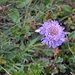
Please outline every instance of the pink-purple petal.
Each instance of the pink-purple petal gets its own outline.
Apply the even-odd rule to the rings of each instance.
[[[39,28],[40,32],[39,32],[42,36],[42,40],[41,38],[42,42],[40,43],[45,44],[50,47],[55,48],[58,46],[62,45],[62,44],[65,40],[66,39],[65,36],[65,32],[63,30],[65,29],[59,25],[58,21],[54,21],[56,20],[52,21],[48,22],[50,21],[46,22],[44,22],[42,26]]]

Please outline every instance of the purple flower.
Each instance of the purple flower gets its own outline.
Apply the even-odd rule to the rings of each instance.
[[[38,32],[42,35],[42,39],[40,40],[42,40],[42,44],[45,44],[49,46],[49,47],[56,48],[56,47],[61,45],[63,41],[64,43],[65,39],[65,32],[63,30],[65,29],[59,25],[58,21],[57,21],[53,20],[55,21],[44,22],[44,23],[40,28],[35,31]]]

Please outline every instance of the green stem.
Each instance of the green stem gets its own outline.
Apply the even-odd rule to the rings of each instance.
[[[5,68],[1,66],[2,69],[9,75],[11,75]]]
[[[74,57],[75,57],[73,52],[69,44],[69,40],[67,40],[68,47],[70,52],[71,52]],[[67,39],[68,39],[68,38],[67,37]]]

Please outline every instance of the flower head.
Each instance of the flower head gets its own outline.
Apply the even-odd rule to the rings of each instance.
[[[61,45],[63,41],[64,43],[65,39],[65,32],[63,30],[65,29],[59,25],[58,21],[52,21],[48,22],[44,22],[44,24],[37,30],[35,31],[38,32],[42,35],[42,39],[40,40],[42,40],[42,44],[45,44],[49,46],[50,47],[54,48]]]

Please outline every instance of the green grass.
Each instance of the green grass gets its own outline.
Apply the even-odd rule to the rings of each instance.
[[[75,75],[75,10],[74,5],[75,7],[75,1],[73,0],[66,0],[66,2],[63,1],[65,0],[4,0],[0,1],[0,75],[53,75]],[[52,19],[53,20],[58,20],[59,23],[65,28],[66,36],[67,40],[60,46],[58,48],[59,52],[55,57],[53,51],[54,50],[56,49],[49,48],[46,46],[41,44],[41,36],[37,33],[34,31],[37,29],[41,26],[43,22],[50,20]]]

